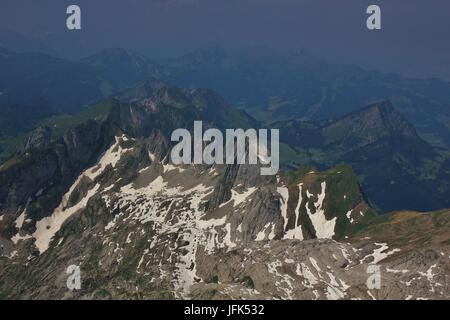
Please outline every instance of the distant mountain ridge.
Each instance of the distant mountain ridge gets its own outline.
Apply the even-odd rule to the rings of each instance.
[[[246,110],[257,119],[269,122],[282,120],[299,119],[309,121],[315,121],[327,119],[335,119],[372,103],[388,100],[392,102],[404,117],[414,124],[422,138],[435,145],[450,148],[450,83],[437,79],[411,79],[392,74],[365,70],[356,66],[333,63],[314,57],[305,50],[294,51],[288,54],[267,52],[262,49],[238,53],[230,52],[221,48],[214,47],[208,50],[198,51],[178,58],[165,61],[170,71],[165,77],[167,81],[186,87],[212,87],[233,104]]]
[[[107,49],[75,62],[55,58],[42,54],[16,53],[3,49],[0,59],[0,65],[4,71],[0,78],[0,106],[22,103],[38,97],[46,99],[52,109],[62,112],[77,112],[87,105],[151,78],[155,78],[189,89],[202,87],[214,89],[232,104],[244,109],[255,118],[267,122],[296,119],[316,121],[337,118],[356,110],[365,105],[386,100],[392,101],[401,114],[416,127],[420,136],[433,145],[450,148],[450,83],[436,79],[410,79],[391,74],[365,70],[358,67],[332,63],[313,57],[305,49],[287,54],[267,52],[262,49],[233,54],[220,47],[215,47],[209,50],[201,50],[179,57],[156,62],[146,57],[118,48]]]
[[[282,129],[281,141],[295,150],[297,163],[307,163],[324,168],[341,163],[348,163],[354,168],[361,180],[364,189],[371,201],[384,211],[397,210],[401,209],[432,210],[450,206],[448,200],[450,172],[450,153],[446,150],[433,147],[422,139],[417,133],[414,127],[395,110],[390,102],[372,105],[335,120],[321,121],[317,122],[291,121],[274,123],[272,127],[278,127]]]
[[[105,49],[98,53],[82,59],[79,61],[85,64],[91,66],[100,77],[111,86],[112,91],[122,90],[132,85],[143,81],[151,77],[157,77],[162,70],[162,68],[159,64],[144,56],[128,52],[121,48],[108,48],[110,49]]]
[[[144,57],[129,53],[122,49],[113,49],[107,50],[79,61],[72,61],[54,57],[43,53],[17,52],[0,48],[0,111],[0,123],[2,127],[0,131],[0,160],[14,152],[13,145],[18,138],[52,116],[58,116],[66,114],[75,114],[84,110],[87,106],[106,98],[157,74],[157,65]]]
[[[12,51],[19,52],[32,52],[50,54],[54,55],[55,54],[54,50],[47,45],[41,41],[36,39],[30,38],[22,34],[20,34],[11,30],[0,29],[0,47],[7,48]]]

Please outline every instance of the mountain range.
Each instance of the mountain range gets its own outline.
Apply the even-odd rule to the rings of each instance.
[[[251,117],[225,103],[220,96],[209,90],[184,90],[152,80],[104,102],[109,107],[95,107],[88,115],[59,119],[33,132],[20,152],[0,167],[0,249],[1,298],[132,299],[190,298],[199,299],[241,298],[312,299],[414,299],[448,298],[449,230],[449,212],[444,210],[424,214],[408,211],[380,215],[370,204],[351,166],[339,165],[320,172],[308,165],[291,170],[284,170],[277,176],[261,176],[256,165],[173,165],[168,157],[172,145],[168,136],[174,128],[192,126],[192,119],[201,119],[211,127],[222,128],[234,123],[255,125]],[[82,290],[67,291],[64,275],[68,265],[78,265],[82,271]],[[375,263],[382,269],[382,283],[379,290],[368,289],[366,285],[368,266]],[[385,124],[403,122],[387,104],[368,108],[394,113]],[[406,135],[416,133],[394,126]],[[362,144],[371,137],[361,137]]]
[[[120,49],[108,49],[75,62],[46,54],[0,49],[0,277],[0,298],[91,299],[164,299],[169,298],[222,299],[449,299],[450,233],[450,186],[449,83],[435,79],[411,79],[318,60],[304,51],[284,55],[262,51],[235,54],[216,48],[158,61]],[[172,131],[179,128],[192,129],[195,120],[202,120],[204,128],[271,128],[280,129],[281,171],[275,176],[260,176],[259,165],[174,165],[170,159]],[[73,264],[82,269],[82,290],[69,291],[66,286],[66,269]],[[367,288],[368,270],[375,264],[381,271],[381,289]]]
[[[228,51],[218,46],[191,53],[181,57],[164,61],[170,68],[165,80],[184,87],[210,87],[215,89],[231,103],[246,110],[257,119],[269,122],[292,119],[310,121],[338,118],[359,109],[363,106],[382,101],[391,101],[402,115],[416,127],[422,138],[435,145],[448,148],[450,144],[449,126],[450,106],[450,83],[437,79],[410,79],[397,75],[367,70],[354,66],[330,62],[313,56],[304,49],[287,53],[279,53],[258,48],[237,52]]]
[[[280,129],[281,155],[281,163],[284,168],[294,169],[305,165],[324,170],[336,165],[344,163],[351,165],[355,171],[371,204],[382,212],[406,209],[410,210],[427,211],[450,207],[448,194],[450,193],[450,151],[433,146],[421,138],[412,125],[393,106],[389,101],[371,105],[337,119],[317,121],[290,120],[271,123],[270,127]],[[176,108],[183,113],[177,116],[165,109],[160,112],[169,112],[158,120],[142,115],[145,119],[141,120],[145,125],[139,134],[148,135],[155,126],[159,128],[168,136],[175,128],[191,128],[194,121],[200,119],[207,123],[214,123],[219,129],[234,128],[263,128],[265,124],[253,118],[246,112],[232,107],[225,100],[212,90],[204,89],[183,90],[155,80],[151,80],[123,91],[114,98],[106,99],[74,116],[63,116],[55,117],[43,122],[43,127],[50,127],[55,134],[61,134],[65,130],[100,114],[106,115],[120,101],[134,104],[156,94],[159,102]],[[127,128],[129,124],[125,122],[122,128]],[[43,130],[37,130],[39,136]],[[131,123],[137,119],[129,119]],[[133,133],[138,129],[132,128]],[[21,145],[27,144],[26,140]]]
[[[57,58],[44,54],[34,54],[3,49],[0,55],[0,65],[3,71],[0,77],[0,105],[22,103],[38,97],[46,99],[51,108],[61,113],[74,113],[91,103],[133,86],[151,77],[189,89],[198,88],[212,88],[232,104],[245,110],[260,121],[269,122],[284,120],[300,120],[311,121],[335,119],[372,103],[390,100],[405,118],[413,124],[422,138],[435,146],[448,148],[450,144],[449,123],[450,83],[437,79],[411,79],[392,74],[366,70],[353,66],[334,63],[311,56],[305,49],[286,54],[277,53],[259,48],[236,53],[216,46],[215,47],[174,58],[155,61],[144,56],[116,48],[107,49],[78,61]],[[60,79],[63,74],[66,80]]]

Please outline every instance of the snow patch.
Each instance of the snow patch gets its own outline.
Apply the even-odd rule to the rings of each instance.
[[[288,222],[287,215],[287,207],[289,196],[288,188],[284,186],[280,187],[277,187],[277,191],[280,195],[281,197],[280,201],[281,209],[281,214],[284,220],[284,230],[286,230],[286,226]]]
[[[248,197],[252,195],[257,189],[256,187],[250,187],[242,193],[239,193],[237,192],[233,189],[231,190],[232,194],[231,200],[235,201],[234,202],[234,205],[235,207],[246,201]]]
[[[15,224],[16,228],[20,230],[22,228],[23,224],[24,220],[25,222],[26,212],[26,208],[25,208],[18,217],[15,221]]]
[[[374,244],[381,247],[378,247],[380,248],[374,249],[373,253],[364,257],[361,262],[364,262],[367,258],[372,257],[373,257],[373,264],[376,264],[396,252],[400,251],[400,249],[394,249],[390,251],[386,252],[385,251],[389,248],[387,244],[385,243],[376,243]]]
[[[99,184],[98,184],[87,192],[86,196],[73,206],[68,208],[66,207],[70,196],[81,179],[79,178],[64,196],[59,206],[54,211],[51,216],[42,219],[36,223],[36,231],[32,234],[35,239],[35,244],[41,254],[47,250],[54,235],[58,232],[65,221],[71,216],[78,211],[85,208],[90,198],[95,195],[100,186]]]
[[[336,222],[336,217],[330,220],[327,220],[325,214],[323,206],[323,202],[325,198],[326,194],[326,183],[325,181],[321,183],[321,191],[318,195],[317,203],[314,204],[316,211],[313,215],[308,205],[306,207],[308,215],[312,223],[315,230],[316,236],[319,240],[320,239],[326,238],[331,239],[335,234],[334,230]],[[312,198],[310,197],[314,196],[307,191],[308,198]]]
[[[299,184],[299,194],[298,201],[297,205],[295,209],[295,221],[294,228],[287,231],[284,237],[284,239],[295,239],[302,240],[304,239],[302,231],[302,227],[301,223],[299,226],[300,206],[301,208],[302,198],[302,185],[304,184]],[[285,219],[285,227],[286,229],[287,219]]]

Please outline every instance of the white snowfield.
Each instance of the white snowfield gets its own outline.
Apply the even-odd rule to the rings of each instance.
[[[115,138],[115,142],[104,154],[96,165],[88,169],[82,173],[80,175],[72,185],[62,199],[59,205],[50,216],[42,219],[36,223],[36,230],[32,236],[35,240],[35,244],[41,254],[47,250],[51,241],[54,236],[60,229],[64,222],[65,222],[74,214],[80,210],[85,208],[90,198],[96,194],[100,187],[98,184],[91,188],[84,197],[71,207],[67,207],[70,197],[79,184],[83,177],[87,177],[93,181],[98,176],[104,171],[106,167],[110,165],[114,168],[123,154],[130,150],[128,149],[123,149],[120,145],[120,141],[126,141],[128,140],[123,134],[123,136]]]
[[[277,187],[277,191],[280,195],[281,197],[280,201],[281,209],[281,214],[284,220],[284,230],[286,230],[286,226],[288,222],[287,215],[288,204],[289,196],[288,188],[284,186],[280,186],[282,187]]]
[[[295,222],[294,227],[287,230],[288,219],[287,214],[289,195],[288,188],[284,186],[277,187],[277,191],[280,195],[280,202],[281,212],[284,222],[284,229],[285,233],[282,239],[294,239],[303,240],[304,238],[302,230],[301,221],[299,220],[301,204],[304,199],[302,193],[305,187],[306,193],[306,200],[309,202],[314,195],[310,193],[301,182],[298,186],[298,201],[294,212],[295,214]],[[308,215],[314,228],[317,239],[331,239],[335,233],[336,217],[330,220],[326,219],[324,206],[323,205],[326,195],[326,183],[325,181],[321,183],[321,191],[317,196],[318,200],[314,203],[315,211],[313,214],[307,203],[306,210]],[[256,240],[262,240],[261,238]]]
[[[303,184],[302,183],[298,185],[299,189],[299,193],[297,205],[295,209],[295,226],[294,228],[287,231],[284,236],[285,239],[295,239],[302,240],[304,239],[301,224],[299,224],[300,220],[299,222],[300,209],[302,201],[302,188]],[[287,219],[285,219],[285,229],[286,231],[286,227]]]
[[[245,202],[250,199],[248,198],[258,189],[255,187],[251,187],[241,192],[243,193],[240,193],[233,188],[231,191],[232,194],[230,200],[227,201],[221,204],[219,207],[223,207],[230,203],[233,203],[233,206],[236,207]]]
[[[370,263],[376,264],[396,252],[400,251],[400,249],[393,249],[389,251],[385,251],[390,248],[388,246],[386,243],[373,243],[377,246],[379,246],[379,248],[374,249],[373,253],[370,254],[364,257],[360,263],[362,263],[366,261],[369,257],[373,257],[373,261]]]
[[[326,196],[326,183],[325,181],[321,183],[321,192],[317,195],[318,199],[314,206],[315,206],[316,212],[312,213],[308,206],[306,206],[307,213],[312,223],[316,233],[316,237],[320,239],[324,239],[326,238],[330,239],[334,236],[335,232],[336,217],[330,220],[327,220],[325,214],[325,210],[323,207],[323,202]],[[314,195],[307,191],[307,197],[310,198]]]
[[[204,213],[200,208],[201,202],[213,191],[213,187],[204,185],[200,183],[189,189],[178,186],[170,186],[164,175],[180,168],[172,165],[163,165],[162,175],[158,176],[145,187],[137,188],[132,183],[121,188],[120,193],[116,193],[112,196],[117,197],[112,208],[127,205],[128,209],[117,216],[106,226],[105,231],[113,233],[117,223],[121,220],[133,220],[143,224],[152,224],[155,233],[150,248],[154,245],[158,237],[182,231],[179,237],[187,243],[185,255],[177,256],[176,269],[175,275],[165,274],[161,266],[161,277],[174,277],[173,285],[182,298],[183,294],[188,292],[190,287],[194,282],[196,275],[195,256],[200,244],[206,251],[222,247],[232,248],[235,244],[231,240],[231,228],[225,217],[218,219],[203,220]],[[149,252],[144,251],[137,270],[144,264]],[[105,194],[102,198],[109,207],[110,205],[110,196]],[[218,238],[218,228],[224,233],[222,239]],[[207,171],[203,175],[210,175]],[[162,206],[169,201],[167,206]],[[175,216],[172,210],[176,210]],[[176,219],[172,220],[174,215]]]

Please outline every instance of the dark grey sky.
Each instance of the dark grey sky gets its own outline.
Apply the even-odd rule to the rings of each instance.
[[[204,46],[209,43],[219,43],[226,47],[244,47],[260,45],[281,50],[304,47],[314,54],[345,62],[350,62],[385,71],[392,71],[411,76],[427,77],[432,76],[450,79],[450,1],[443,0],[229,0],[7,0],[0,0],[0,29],[10,29],[26,35],[43,39],[59,49],[71,50],[73,55],[87,54],[105,47],[122,47],[152,56],[175,55]],[[70,4],[79,4],[82,10],[82,30],[74,32],[65,31],[66,7]],[[366,17],[365,10],[369,4],[379,4],[382,10],[382,31],[368,31],[365,25]]]

